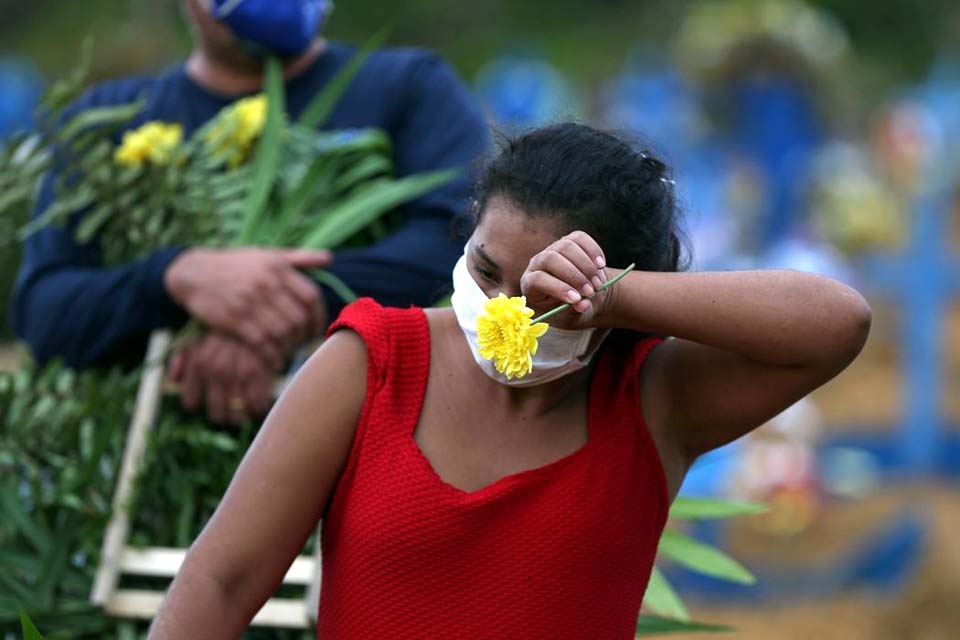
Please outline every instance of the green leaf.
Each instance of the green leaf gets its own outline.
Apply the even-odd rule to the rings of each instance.
[[[40,104],[41,110],[53,113],[59,112],[77,97],[86,84],[92,61],[93,38],[88,35],[83,41],[78,64],[67,78],[56,81],[46,92]]]
[[[377,180],[357,188],[351,196],[343,200],[322,215],[320,220],[307,235],[300,248],[309,249],[333,249],[376,219],[399,205],[422,195],[449,181],[457,174],[457,170],[443,170],[407,177],[397,181]]]
[[[669,517],[679,519],[705,519],[724,518],[742,515],[751,515],[766,512],[769,507],[759,503],[701,498],[677,497],[670,509]]]
[[[636,629],[636,636],[644,637],[674,633],[687,633],[700,632],[721,633],[734,631],[733,627],[707,623],[675,620],[646,614],[640,614]]]
[[[79,243],[84,244],[92,240],[102,227],[110,218],[114,212],[111,206],[101,205],[83,216],[76,229],[75,238]]]
[[[28,606],[32,606],[38,603],[37,596],[25,586],[20,581],[16,580],[11,576],[0,574],[0,586],[4,592],[18,598],[24,602],[28,603]]]
[[[299,124],[312,129],[323,126],[338,102],[369,55],[384,42],[387,34],[385,29],[376,34],[355,54],[351,60],[340,69],[337,73],[310,102],[301,114]]]
[[[320,179],[330,171],[331,167],[328,159],[322,157],[313,162],[302,179],[299,185],[287,199],[281,211],[272,236],[276,239],[274,244],[283,245],[285,232],[294,221],[306,211],[314,191],[318,189],[325,181]]]
[[[92,190],[81,187],[72,192],[59,197],[52,203],[39,215],[27,223],[17,232],[21,242],[34,233],[50,225],[65,225],[71,215],[93,204],[96,195]]]
[[[18,606],[20,621],[24,640],[43,640],[43,637],[37,629],[23,608]]]
[[[145,100],[141,99],[135,102],[113,106],[92,108],[81,111],[70,119],[58,132],[57,138],[62,141],[71,141],[80,133],[93,127],[126,125],[131,120],[142,110],[145,104]]]
[[[51,543],[49,535],[43,525],[31,518],[29,514],[22,508],[17,497],[16,480],[12,478],[3,489],[3,494],[0,504],[2,504],[4,517],[10,523],[16,525],[32,546],[38,553],[43,554],[48,552]]]
[[[390,172],[392,164],[389,158],[381,155],[370,155],[363,158],[352,167],[338,176],[331,186],[331,192],[336,193],[349,190],[360,183]]]
[[[642,603],[658,614],[674,619],[689,621],[690,617],[686,607],[676,592],[659,569],[654,567],[651,574],[649,583]]]
[[[386,132],[378,128],[367,128],[322,132],[316,132],[297,126],[291,130],[298,132],[304,139],[306,146],[303,152],[307,154],[319,154],[329,156],[338,156],[348,154],[361,154],[380,155],[386,158],[392,158],[392,140]]]
[[[662,535],[659,546],[659,553],[686,567],[704,574],[742,584],[752,584],[756,581],[751,573],[738,562],[719,550],[672,530],[666,529]]]
[[[275,58],[269,58],[265,65],[265,91],[268,105],[265,124],[254,160],[254,165],[252,184],[245,206],[241,231],[234,244],[240,246],[248,245],[254,242],[257,231],[264,222],[269,196],[276,180],[280,162],[281,140],[285,108],[282,69],[279,61]]]
[[[196,500],[194,495],[188,492],[184,494],[177,519],[177,539],[178,545],[184,548],[189,547],[193,540],[192,529],[195,520],[196,508]]]
[[[310,272],[310,275],[322,284],[326,285],[346,303],[348,304],[357,300],[358,296],[349,286],[338,277],[326,270],[315,270]]]
[[[0,214],[5,214],[8,209],[18,205],[25,208],[28,211],[32,202],[36,187],[36,182],[23,182],[13,188],[4,191],[0,191]]]

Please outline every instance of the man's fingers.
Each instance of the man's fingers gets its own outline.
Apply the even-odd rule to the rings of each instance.
[[[227,420],[227,388],[217,381],[209,381],[206,387],[206,403],[207,415],[210,421],[216,424],[225,424]]]
[[[183,375],[180,381],[180,396],[181,406],[187,411],[193,412],[199,409],[204,395],[203,384],[203,374],[200,363],[195,357],[188,357],[185,359]]]
[[[265,331],[269,339],[281,353],[282,359],[291,352],[294,341],[294,325],[280,311],[278,307],[278,300],[280,296],[271,296],[272,297],[256,308],[254,312],[255,320]]]
[[[312,307],[321,302],[321,293],[317,284],[302,273],[294,270],[284,271],[283,278],[283,282],[286,289],[306,308]]]
[[[187,357],[184,351],[181,350],[174,353],[170,358],[167,368],[167,378],[172,381],[179,382],[183,375]]]
[[[324,250],[317,250],[313,251],[307,250],[291,249],[280,251],[280,255],[296,268],[301,269],[324,268],[328,266],[332,263],[333,257],[331,252]]]
[[[261,375],[254,375],[250,380],[246,381],[245,395],[248,408],[250,414],[256,416],[264,416],[269,411],[273,401],[273,376]]]
[[[295,298],[285,292],[275,296],[274,307],[278,314],[282,316],[292,329],[289,338],[289,349],[288,354],[304,343],[312,331],[312,326],[310,314]]]
[[[267,332],[253,316],[247,318],[238,326],[236,337],[256,351],[271,368],[278,369],[283,365],[284,357],[280,348],[271,338]]]
[[[320,290],[316,283],[297,271],[289,271],[284,279],[288,289],[304,307],[308,314],[308,321],[309,337],[321,335],[325,331],[328,320],[326,305]]]
[[[252,411],[250,402],[246,395],[242,381],[236,381],[238,382],[229,388],[226,395],[226,422],[232,425],[241,425],[247,418],[252,416]]]

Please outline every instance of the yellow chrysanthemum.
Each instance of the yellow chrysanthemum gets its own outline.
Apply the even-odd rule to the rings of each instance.
[[[484,305],[484,314],[478,317],[477,322],[479,353],[485,359],[493,360],[497,370],[509,379],[523,377],[532,371],[532,356],[536,353],[538,344],[537,339],[547,331],[548,325],[542,322],[532,325],[533,310],[527,307],[525,297],[507,297],[501,293],[497,297],[489,299]]]
[[[254,142],[260,136],[265,123],[267,111],[267,97],[261,94],[240,100],[223,110],[207,133],[205,139],[217,155],[223,155],[230,167],[236,167],[245,161]]]
[[[169,160],[174,150],[182,140],[182,126],[178,124],[168,124],[156,121],[151,121],[134,130],[128,131],[124,134],[121,145],[115,151],[114,158],[117,163],[125,166],[140,167],[148,162],[157,165],[165,165]]]

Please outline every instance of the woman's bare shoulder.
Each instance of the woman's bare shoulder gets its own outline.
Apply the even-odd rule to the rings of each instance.
[[[447,307],[442,307],[438,308],[428,308],[422,309],[425,315],[430,329],[432,339],[443,336],[456,335],[460,330],[456,317],[452,309]]]

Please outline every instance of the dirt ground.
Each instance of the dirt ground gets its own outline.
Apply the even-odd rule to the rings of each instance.
[[[921,485],[916,487],[888,490],[860,503],[829,510],[807,532],[791,538],[763,538],[744,523],[735,534],[733,554],[749,565],[751,560],[776,558],[781,564],[824,563],[853,547],[862,536],[908,505],[921,505],[923,514],[930,526],[927,548],[919,567],[905,590],[891,595],[880,595],[864,591],[847,593],[826,600],[784,603],[772,605],[721,607],[689,601],[695,619],[731,625],[736,632],[719,636],[750,640],[954,640],[960,637],[960,546],[955,535],[960,526],[960,486]],[[705,639],[710,634],[681,634],[672,637],[682,640]]]
[[[825,563],[851,549],[870,532],[909,505],[920,510],[929,525],[929,538],[921,564],[903,592],[884,596],[863,591],[847,593],[826,600],[784,603],[774,605],[725,607],[689,601],[695,619],[727,624],[737,631],[719,636],[750,640],[957,640],[960,634],[960,484],[927,483],[915,486],[884,489],[864,500],[826,507],[808,529],[795,537],[779,538],[760,533],[747,521],[733,526],[732,553],[749,566],[751,560],[788,567]],[[812,396],[828,425],[877,430],[894,429],[902,406],[902,378],[897,368],[898,317],[883,301],[873,301],[874,325],[871,337],[860,358],[847,370]],[[960,421],[960,304],[951,309],[944,327],[945,383],[941,407],[955,429]],[[683,634],[671,636],[679,640],[708,639],[710,634]]]

